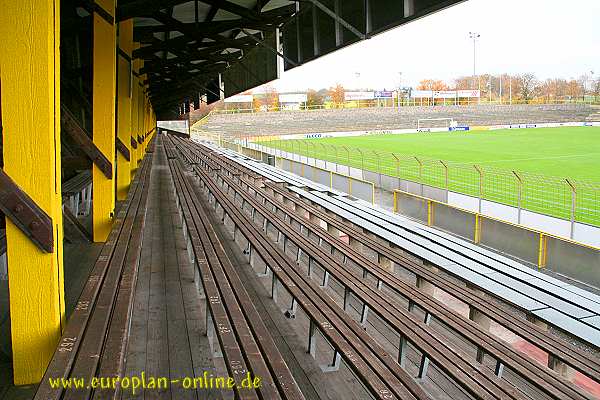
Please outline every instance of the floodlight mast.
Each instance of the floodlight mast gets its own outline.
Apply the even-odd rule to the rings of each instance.
[[[473,32],[469,32],[469,38],[473,40],[473,77],[475,81],[476,73],[476,43],[477,39],[481,36],[479,33]],[[480,80],[478,76],[478,89],[480,93],[480,97],[478,99],[478,103],[480,102],[481,94],[481,89]]]

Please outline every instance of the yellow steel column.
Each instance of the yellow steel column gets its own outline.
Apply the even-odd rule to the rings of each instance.
[[[60,62],[59,46],[60,0],[0,0],[0,37],[4,38],[0,55],[1,103],[2,115],[4,171],[51,218],[53,226],[54,253],[44,253],[10,221],[6,219],[6,232],[13,363],[13,380],[16,385],[37,383],[41,379],[59,341],[64,320],[64,300],[61,193],[60,137]]]
[[[132,124],[130,136],[130,141],[137,141],[138,119],[139,108],[138,103],[138,91],[139,87],[138,83],[139,79],[137,75],[139,70],[139,61],[133,59],[132,64],[133,75],[132,84]],[[137,145],[135,149],[132,148],[131,161],[130,163],[131,167],[131,175],[133,176],[137,168],[138,154],[138,148]],[[139,43],[134,42],[134,50],[140,48]]]
[[[138,133],[139,137],[142,137],[144,133],[144,114],[145,96],[143,82],[145,76],[140,74],[138,82]],[[138,143],[138,163],[141,162],[144,155],[144,151],[143,144]],[[143,60],[139,60],[139,70],[143,69],[144,64]]]
[[[126,199],[131,179],[131,161],[132,157],[131,135],[132,125],[131,121],[132,113],[131,105],[132,101],[131,93],[132,83],[131,56],[133,44],[133,19],[119,23],[119,35],[118,78],[118,103],[117,114],[118,128],[117,135],[119,139],[129,151],[131,160],[127,160],[121,153],[117,152],[117,199],[122,201]]]
[[[108,22],[97,13],[93,14],[93,142],[112,164],[115,158],[115,108],[116,86],[116,34],[115,25]],[[111,180],[109,179],[94,164],[93,169],[93,238],[95,242],[102,242],[106,240],[111,229],[115,204],[115,187],[114,183],[115,169],[113,164]],[[115,16],[115,0],[97,0],[96,3],[110,14]]]

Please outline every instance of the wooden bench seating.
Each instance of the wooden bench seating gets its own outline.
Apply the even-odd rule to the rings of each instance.
[[[144,158],[133,181],[127,198],[123,203],[115,219],[112,229],[88,278],[75,309],[69,319],[56,351],[37,390],[35,400],[63,399],[116,398],[119,389],[111,390],[93,391],[88,387],[81,389],[59,389],[51,387],[50,380],[61,378],[84,378],[87,385],[93,377],[109,377],[118,376],[122,373],[129,329],[129,322],[140,254],[147,207],[148,189],[152,164],[152,157],[150,153]]]
[[[481,354],[491,355],[496,361],[495,373],[500,376],[505,365],[550,398],[587,398],[585,393],[549,369],[515,351],[466,319],[455,314],[433,299],[416,290],[368,259],[348,245],[330,235],[319,225],[294,212],[295,208],[289,209],[289,204],[295,204],[305,212],[309,210],[310,215],[317,215],[320,220],[330,222],[337,229],[349,234],[373,248],[393,261],[402,264],[407,262],[407,258],[398,256],[399,252],[387,246],[382,246],[382,242],[366,235],[355,226],[343,222],[288,193],[280,185],[266,183],[272,194],[255,185],[255,181],[236,180],[233,175],[221,174],[214,178],[222,182],[226,192],[233,191],[234,198],[241,197],[242,207],[247,204],[253,212],[263,216],[267,224],[273,225],[285,242],[290,241],[304,252],[309,254],[309,261],[325,269],[326,275],[346,284],[345,301],[348,291],[362,300],[363,308],[375,313],[398,331],[402,331],[404,322],[394,320],[394,310],[398,310],[398,305],[392,301],[379,298],[376,293],[383,286],[390,289],[403,298],[409,299],[409,307],[425,309],[425,324],[433,316],[459,332],[479,349],[476,360],[469,360],[465,354],[454,352],[455,356],[446,366],[446,372],[452,375],[452,362],[469,374],[476,376],[479,372],[468,371],[470,367],[478,370],[475,363],[482,361]],[[551,352],[551,356],[567,362],[594,379],[598,378],[597,360],[592,356],[587,356],[592,365],[577,359],[577,351],[570,353],[577,347],[562,343],[554,344],[552,338],[538,329],[534,329],[533,341]],[[460,385],[473,385],[465,388],[476,396],[490,391],[502,397],[502,392],[511,398],[518,398],[523,395],[513,386],[514,392],[482,374],[477,383],[473,384],[459,375],[455,375]],[[443,362],[444,354],[434,354],[444,347],[443,338],[438,339],[425,331],[415,336],[419,328],[418,324],[411,328],[412,335],[402,334],[404,338],[411,338],[412,344],[421,337],[429,339],[420,343],[421,350],[439,366]],[[515,330],[525,334],[527,327],[520,323],[511,323],[506,314],[491,306],[485,307],[475,292],[463,288],[463,294],[467,294],[475,303],[494,319],[502,320]],[[315,245],[292,228],[292,220],[304,230],[319,238],[319,245]],[[321,247],[320,243],[327,243],[332,250],[343,255],[344,263],[335,262]],[[363,282],[345,268],[346,260],[362,268]],[[376,289],[368,290],[364,288],[367,276],[375,277]],[[421,265],[421,271],[416,270],[429,279],[434,275]],[[205,157],[217,157],[211,152],[204,152]],[[459,289],[445,283],[444,288]],[[410,319],[410,312],[404,318]],[[422,359],[420,374],[424,364]],[[451,348],[445,351],[451,353]]]

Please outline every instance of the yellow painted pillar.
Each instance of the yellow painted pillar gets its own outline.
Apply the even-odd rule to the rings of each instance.
[[[144,116],[145,96],[143,83],[144,75],[140,75],[138,82],[138,130],[137,134],[141,138],[145,132],[144,131]],[[143,143],[138,143],[138,163],[141,162],[144,155],[144,150]],[[144,63],[143,60],[138,60],[140,69],[144,67]]]
[[[145,136],[148,131],[148,103],[146,94],[144,92],[144,107],[143,120],[143,124],[142,137],[144,141],[142,146],[143,150],[143,154],[145,154],[147,140],[146,140]]]
[[[132,111],[131,107],[132,103],[131,89],[132,87],[131,56],[133,44],[133,20],[131,19],[119,24],[119,51],[117,64],[118,72],[118,87],[117,92],[118,96],[117,117],[118,126],[117,135],[119,139],[129,151],[131,160],[127,160],[120,152],[117,152],[117,200],[126,200],[131,180],[131,165],[132,153],[131,138],[132,122],[131,124]]]
[[[137,75],[139,70],[139,63],[136,59],[132,63],[133,76],[131,92],[132,90],[132,114],[131,112],[132,125],[130,135],[130,142],[133,141],[137,142],[138,116],[139,110],[138,101],[139,79]],[[136,148],[132,148],[131,160],[130,164],[131,168],[131,176],[134,175],[137,168],[138,152],[138,148],[136,145]],[[140,48],[139,43],[134,43],[134,49]]]
[[[116,87],[116,34],[115,25],[108,22],[97,13],[93,13],[93,20],[93,142],[112,164],[115,159],[115,109]],[[114,183],[115,171],[115,166],[113,165],[111,178],[107,178],[95,164],[93,170],[93,238],[95,242],[105,242],[111,230],[115,205],[115,187]],[[113,16],[115,15],[115,0],[97,0],[97,4]]]
[[[59,31],[60,0],[0,0],[0,37],[5,38],[0,53],[1,106],[2,112],[4,172],[51,218],[53,226],[54,252],[44,253],[10,221],[6,218],[6,232],[14,380],[15,385],[39,383],[61,336],[61,328],[65,321],[64,310],[60,143],[60,36]]]

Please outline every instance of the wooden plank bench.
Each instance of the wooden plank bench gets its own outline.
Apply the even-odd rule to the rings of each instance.
[[[187,232],[188,242],[202,280],[203,288],[207,298],[207,332],[210,340],[213,333],[217,336],[229,373],[236,381],[236,395],[240,398],[303,399],[304,397],[253,304],[239,276],[225,252],[198,199],[195,195],[179,161],[172,159],[169,164],[174,181],[180,212]],[[255,391],[240,389],[241,380],[245,378],[247,371],[262,379],[262,386]]]
[[[326,207],[331,198],[327,196],[320,198],[313,194],[301,190],[291,189],[305,197],[302,202],[295,193],[290,193],[279,185],[266,183],[270,190],[277,192],[282,201],[304,209],[315,216],[345,233],[354,241],[358,242],[373,250],[380,256],[401,265],[417,275],[418,279],[423,279],[461,299],[465,299],[475,312],[480,312],[548,353],[549,357],[549,366],[556,366],[558,362],[563,362],[598,382],[600,375],[600,361],[589,352],[583,351],[577,346],[573,346],[566,341],[558,341],[556,336],[527,321],[516,319],[502,307],[490,305],[488,300],[482,299],[476,291],[458,285],[452,281],[432,272],[422,265],[415,263],[413,259],[405,256],[402,251],[391,249],[389,244],[382,244],[380,240],[375,240],[363,232],[369,222],[356,220],[351,214],[329,208],[344,218],[344,222],[332,217],[325,212],[306,203],[306,199],[314,199],[310,202]],[[369,218],[377,217],[376,210],[370,210]],[[350,200],[338,196],[339,201],[351,202]],[[391,223],[391,217],[387,217],[386,221]],[[357,228],[357,224],[363,228]]]
[[[92,182],[92,177],[91,170],[87,170],[79,173],[68,180],[62,185],[62,190],[63,202],[65,202],[75,217],[82,215],[87,215],[89,212],[91,202],[92,192],[91,188]]]
[[[81,389],[52,388],[49,380],[75,378],[83,378],[86,385],[89,385],[93,377],[116,377],[122,373],[129,328],[129,320],[145,221],[152,158],[149,154],[143,161],[133,181],[127,198],[123,203],[116,217],[111,231],[89,276],[75,309],[70,317],[56,351],[37,390],[35,400],[63,399],[116,398],[119,393],[119,388],[93,391],[88,386]]]
[[[349,236],[350,240],[358,243],[374,251],[381,258],[385,258],[405,268],[417,276],[417,280],[424,280],[462,300],[472,308],[519,336],[548,353],[551,360],[565,362],[570,366],[595,380],[600,380],[600,360],[592,354],[565,340],[557,340],[556,336],[551,334],[546,330],[527,320],[518,318],[504,307],[481,296],[481,293],[467,286],[459,284],[454,280],[433,272],[429,268],[409,257],[402,251],[381,240],[365,234],[359,223],[353,223],[344,218],[335,218],[323,208],[319,208],[286,188],[266,183],[267,188],[280,196],[279,201],[294,209],[302,209],[322,220]]]
[[[332,240],[319,225],[312,224],[303,217],[299,217],[296,213],[287,212],[286,217],[288,221],[295,219],[303,226],[318,236],[320,240],[327,241],[336,251],[340,251],[344,254],[344,258],[350,259],[358,265],[363,265],[363,273],[368,273],[377,277],[378,287],[382,282],[388,287],[401,292],[403,297],[420,300],[419,305],[431,312],[438,318],[466,333],[472,343],[482,343],[485,351],[517,370],[522,376],[533,380],[540,390],[549,392],[556,398],[567,396],[571,398],[585,398],[563,380],[557,378],[531,359],[527,360],[507,347],[497,343],[494,339],[484,333],[473,328],[466,319],[456,318],[443,307],[417,291],[413,290],[404,283],[391,274],[374,265],[366,258],[338,240]],[[333,218],[311,206],[301,203],[303,208],[316,213],[326,221],[336,223],[340,229],[340,221]],[[263,192],[260,197],[275,209],[283,210],[283,205]],[[574,357],[557,346],[557,352],[572,362]],[[279,196],[284,195],[280,186],[267,183],[274,190],[280,190]],[[256,187],[246,181],[246,189],[252,188],[253,192],[259,193]],[[597,372],[588,367],[586,372],[593,376],[597,377]],[[261,208],[261,203],[253,202],[252,207]],[[547,337],[547,345],[556,339]],[[319,257],[313,256],[318,259],[326,258],[322,253]],[[278,229],[285,231],[280,222]],[[298,198],[287,200],[299,202]],[[251,199],[245,198],[245,201],[252,203]],[[359,236],[366,236],[361,231]],[[348,231],[349,226],[342,227]],[[235,185],[230,180],[229,185]],[[267,209],[261,213],[268,213]],[[347,276],[340,279],[346,280]],[[575,346],[570,346],[575,350]]]
[[[253,224],[248,224],[247,217],[243,215],[236,204],[218,188],[205,171],[198,169],[205,187],[210,189],[210,197],[226,211],[226,215],[236,226],[236,235],[243,235],[251,244],[248,254],[251,263],[259,258],[263,259],[265,264],[270,266],[275,281],[274,288],[280,283],[294,297],[294,302],[306,312],[310,319],[309,352],[314,352],[315,332],[320,331],[336,350],[339,358],[343,358],[348,366],[362,383],[376,398],[385,399],[391,398],[406,399],[426,399],[430,398],[416,382],[387,354],[383,348],[365,333],[364,329],[334,303],[332,299],[324,293],[315,282],[298,273],[295,262],[282,253],[281,249],[272,243],[263,231]]]
[[[319,248],[302,234],[289,228],[283,221],[279,221],[269,208],[241,191],[234,181],[221,177],[227,185],[226,191],[234,190],[234,199],[238,194],[242,201],[242,209],[245,203],[249,204],[253,212],[264,217],[269,224],[283,235],[284,250],[287,242],[291,242],[299,249],[296,263],[300,254],[308,255],[310,264],[314,268],[317,264],[327,269],[320,286],[327,287],[329,275],[345,285],[344,310],[346,312],[348,295],[352,295],[360,299],[364,304],[360,322],[362,326],[366,316],[367,308],[382,318],[397,331],[402,332],[403,336],[410,339],[423,354],[418,379],[424,379],[427,374],[427,367],[430,359],[467,391],[476,396],[488,393],[499,398],[506,396],[511,396],[519,398],[514,389],[501,382],[485,369],[470,365],[464,360],[468,358],[465,354],[458,353],[450,347],[446,347],[446,351],[441,350],[445,347],[444,340],[437,335],[427,331],[417,318],[402,310],[402,306],[391,302],[387,304],[378,291],[367,287],[353,273],[346,273],[343,267],[333,260],[323,248]],[[402,353],[398,358],[400,366],[404,366]],[[395,316],[399,311],[404,318],[399,319]],[[310,266],[308,276],[311,276]]]
[[[598,316],[600,312],[600,303],[572,291],[567,290],[556,284],[557,280],[534,272],[521,265],[521,270],[499,262],[480,253],[448,241],[443,238],[408,231],[390,222],[388,218],[376,215],[372,212],[365,212],[342,198],[326,196],[316,193],[306,193],[325,207],[335,207],[338,213],[350,214],[350,218],[367,221],[364,225],[366,229],[380,236],[389,238],[395,244],[422,258],[432,260],[439,259],[439,262],[433,262],[454,275],[463,279],[468,279],[471,283],[496,296],[525,310],[528,314],[553,326],[561,328],[561,320],[572,320],[572,328],[563,330],[581,341],[600,349],[600,330],[584,322],[586,318]],[[303,195],[305,191],[300,190],[296,192]]]

